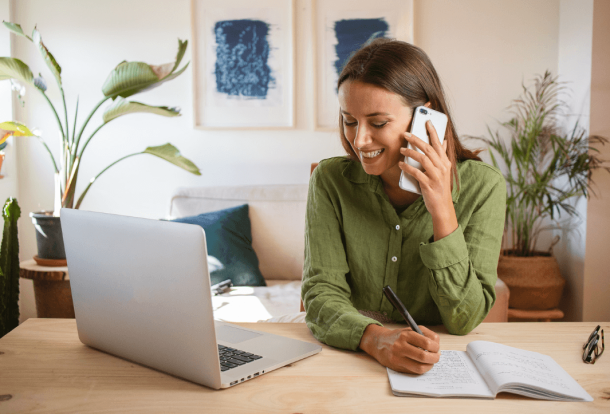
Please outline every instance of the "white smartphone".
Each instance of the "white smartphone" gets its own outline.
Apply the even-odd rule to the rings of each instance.
[[[411,126],[410,133],[416,136],[426,143],[429,143],[429,138],[426,126],[426,121],[430,119],[436,131],[441,144],[443,143],[448,120],[447,116],[442,113],[423,106],[419,106],[415,110]],[[420,186],[417,180],[412,176],[402,171],[399,183],[400,188],[406,191],[421,194]],[[422,164],[411,158],[405,156],[405,162],[414,167],[423,170]],[[423,154],[421,150],[413,146],[409,142],[408,149],[415,149]]]

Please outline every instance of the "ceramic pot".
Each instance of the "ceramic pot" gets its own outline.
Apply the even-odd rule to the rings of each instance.
[[[52,212],[43,211],[29,214],[36,229],[36,237],[38,252],[38,257],[42,259],[50,259],[61,260],[66,258],[60,219],[60,217],[54,217]]]
[[[507,255],[501,255],[498,265],[498,276],[509,288],[510,292],[509,307],[518,309],[531,310],[545,310],[557,308],[561,298],[565,282],[561,275],[557,260],[548,253],[536,252],[536,256],[522,257]]]

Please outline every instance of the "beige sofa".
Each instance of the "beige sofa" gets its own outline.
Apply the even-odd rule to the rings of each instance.
[[[170,218],[185,217],[241,205],[248,204],[252,230],[253,247],[259,259],[261,272],[267,281],[268,287],[249,288],[245,287],[234,288],[231,292],[214,298],[215,317],[221,320],[237,322],[255,321],[271,318],[275,320],[296,320],[292,317],[281,318],[284,315],[294,315],[299,312],[300,302],[300,283],[302,274],[304,243],[305,211],[308,185],[274,185],[177,188],[172,195],[169,210]],[[499,278],[496,284],[497,300],[484,322],[507,322],[509,290]]]

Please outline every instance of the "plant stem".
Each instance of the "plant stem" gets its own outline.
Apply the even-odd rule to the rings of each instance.
[[[64,92],[63,87],[60,87],[62,98],[64,109],[65,119],[66,131],[66,135],[65,137],[68,142],[70,142],[70,136],[69,129],[68,116],[66,102],[65,96]]]
[[[78,177],[78,172],[80,165],[80,159],[76,157],[75,162],[72,166],[69,176],[71,176],[67,182],[66,187],[61,200],[62,206],[68,208],[72,208],[77,179]]]
[[[106,100],[110,99],[110,97],[104,97],[95,107],[88,116],[81,128],[78,134],[78,136],[76,136],[76,141],[73,147],[73,151],[74,155],[77,152],[80,140],[85,128],[93,115],[97,110]]]
[[[59,173],[59,171],[55,160],[53,155],[48,146],[40,136],[36,136],[39,140],[44,146],[48,152],[52,160],[54,168],[56,173]]]
[[[82,159],[83,154],[85,149],[90,141],[93,137],[106,123],[102,123],[91,135],[84,144],[80,152],[78,157]]]
[[[73,129],[73,140],[74,142],[76,131],[76,127],[78,111],[79,103],[79,98],[77,95],[77,100],[75,113]],[[72,150],[71,152],[70,150],[70,163],[73,164],[76,153],[75,155],[76,150]]]
[[[79,103],[79,98],[77,95],[77,100],[75,114],[73,129],[73,140],[75,139],[76,127],[78,111]]]
[[[65,159],[65,152],[66,136],[64,132],[63,126],[60,119],[58,114],[54,106],[46,94],[42,91],[40,91],[50,106],[54,114],[61,133],[62,139],[61,154],[62,160]],[[53,161],[58,172],[57,166],[54,159]],[[67,177],[63,178],[61,179],[67,180]],[[62,166],[67,170],[65,165]],[[49,151],[50,155],[52,153]],[[47,146],[47,150],[49,150],[48,148]]]
[[[137,155],[144,154],[140,152],[136,153],[130,154],[119,159],[115,161],[104,169],[94,177],[91,179],[88,185],[83,192],[79,198],[75,207],[73,208],[77,209],[79,208],[85,196],[89,190],[91,186],[103,173],[116,164],[121,161],[127,158]]]
[[[62,141],[66,139],[66,136],[64,132],[63,126],[61,122],[57,112],[54,106],[51,102],[47,95],[43,92],[41,90],[42,95],[44,96],[48,103],[51,107],[56,118],[56,120],[60,129],[62,137]]]
[[[72,155],[71,146],[74,143],[70,141],[70,136],[68,118],[67,108],[65,96],[63,87],[59,84],[61,93],[64,109],[66,133],[65,138],[65,150],[64,154],[66,166],[66,187],[68,186],[69,176],[72,169],[73,159]]]

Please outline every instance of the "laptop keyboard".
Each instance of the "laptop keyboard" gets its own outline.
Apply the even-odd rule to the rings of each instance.
[[[218,345],[220,360],[221,371],[225,371],[245,364],[262,358],[261,356],[253,354],[247,352],[224,346]]]

